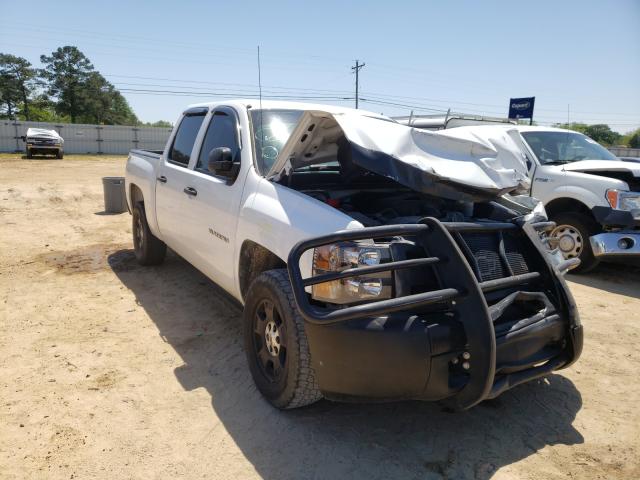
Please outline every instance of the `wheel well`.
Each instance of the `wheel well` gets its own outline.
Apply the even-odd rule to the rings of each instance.
[[[256,277],[265,271],[280,268],[286,268],[286,264],[282,259],[266,248],[250,240],[246,240],[242,245],[239,260],[239,275],[240,291],[243,299],[251,284]]]
[[[567,212],[576,212],[581,213],[593,218],[593,215],[590,209],[583,203],[577,200],[570,198],[559,198],[553,200],[546,205],[545,204],[545,209],[550,219],[557,214]]]
[[[137,185],[133,184],[131,184],[130,189],[130,194],[131,206],[133,208],[137,202],[144,202],[144,199],[143,194],[141,190]]]

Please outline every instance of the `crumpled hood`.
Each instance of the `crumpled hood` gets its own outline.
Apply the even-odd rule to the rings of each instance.
[[[62,137],[54,130],[45,129],[37,128],[28,128],[26,135],[28,138],[35,137],[42,138],[46,138],[63,141]]]
[[[480,137],[468,131],[455,134],[451,131],[433,132],[416,129],[387,120],[354,113],[333,114],[321,111],[306,111],[278,156],[267,178],[273,178],[282,175],[292,168],[338,160],[342,164],[344,159],[357,166],[394,180],[414,190],[457,200],[483,199],[490,198],[509,192],[528,188],[529,182],[527,175],[526,158],[508,131],[496,128],[490,135]],[[346,137],[348,152],[340,144]]]
[[[567,171],[588,173],[591,172],[604,172],[608,171],[615,172],[630,172],[636,177],[640,177],[640,163],[610,160],[583,160],[562,165],[562,168]]]

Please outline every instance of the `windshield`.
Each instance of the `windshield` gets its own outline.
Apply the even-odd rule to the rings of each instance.
[[[255,148],[257,168],[262,175],[266,174],[273,165],[281,149],[287,141],[298,122],[303,112],[302,110],[250,110]]]
[[[542,131],[521,132],[521,133],[537,157],[542,164],[560,164],[574,162],[582,160],[619,160],[614,155],[590,138],[582,134],[576,132]]]

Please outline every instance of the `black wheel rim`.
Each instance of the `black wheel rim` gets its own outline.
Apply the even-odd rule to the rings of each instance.
[[[270,382],[277,383],[285,376],[286,370],[287,355],[286,336],[286,327],[281,314],[274,302],[268,299],[262,299],[257,306],[253,318],[254,353],[257,364],[264,377]]]

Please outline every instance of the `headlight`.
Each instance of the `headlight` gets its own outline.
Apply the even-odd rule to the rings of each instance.
[[[339,272],[347,269],[373,265],[389,262],[391,258],[388,245],[359,242],[347,242],[327,245],[314,249],[313,266],[313,276],[333,272]],[[338,304],[352,303],[368,300],[377,300],[391,298],[392,288],[392,279],[391,272],[387,271],[326,282],[312,286],[312,297],[316,300]]]
[[[606,191],[606,197],[608,202],[612,208],[621,210],[630,211],[635,218],[640,218],[640,192],[631,192],[612,189]]]

